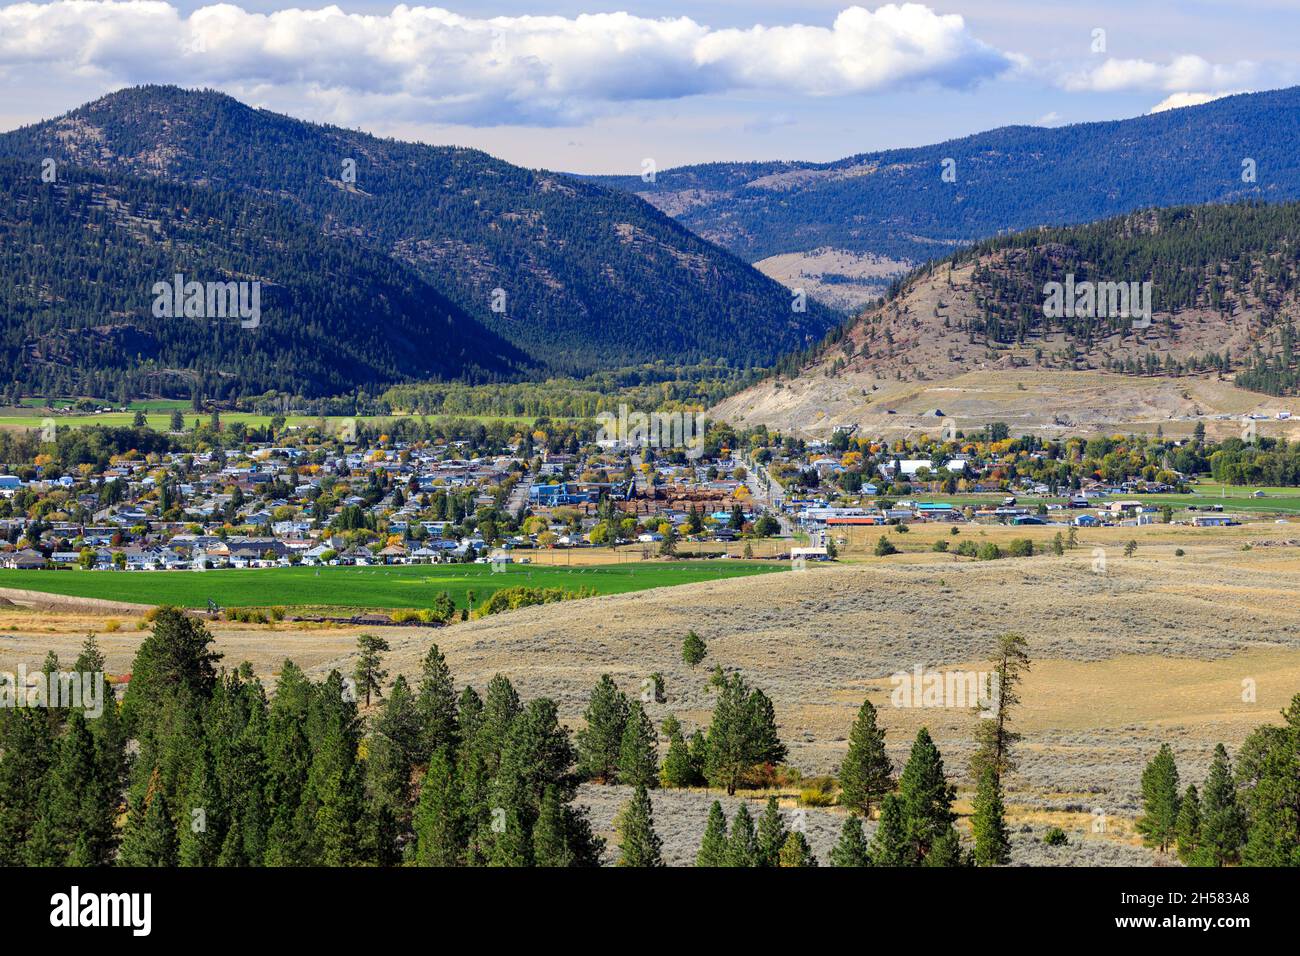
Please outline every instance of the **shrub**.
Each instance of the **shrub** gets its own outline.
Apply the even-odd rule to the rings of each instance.
[[[961,556],[975,558],[978,553],[978,545],[973,541],[968,539],[961,542],[957,548],[955,553]]]
[[[879,539],[874,550],[874,554],[881,557],[894,554],[899,551],[888,538],[883,535]]]
[[[1045,832],[1044,841],[1048,846],[1063,846],[1068,845],[1068,838],[1064,830],[1057,826],[1052,826]]]
[[[1185,555],[1185,551],[1181,548],[1177,548],[1174,553],[1176,557],[1181,557]]]
[[[105,622],[105,630],[111,633],[119,631],[121,628],[121,621],[116,619],[110,619]]]
[[[800,791],[799,802],[802,806],[821,807],[826,807],[834,805],[836,798],[836,782],[833,776],[826,775],[808,778],[803,781]]]
[[[979,546],[976,556],[979,560],[985,561],[992,560],[996,560],[1002,557],[1002,551],[995,542],[986,542]]]
[[[942,539],[940,539],[935,541],[931,549],[936,552],[947,552],[949,549],[949,542]]]
[[[1032,556],[1034,552],[1033,542],[1029,539],[1013,539],[1008,544],[1008,555],[1012,557],[1025,557]]]

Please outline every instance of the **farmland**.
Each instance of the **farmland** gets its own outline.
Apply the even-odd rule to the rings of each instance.
[[[205,608],[209,599],[222,606],[269,606],[380,609],[428,607],[440,592],[447,592],[459,608],[467,606],[469,592],[473,591],[476,605],[503,587],[561,588],[567,590],[592,589],[603,595],[777,571],[778,565],[736,561],[705,561],[675,563],[654,562],[566,567],[509,566],[494,574],[490,565],[464,564],[370,567],[280,568],[190,572],[0,571],[0,586],[77,597],[150,605],[169,604],[193,608]]]

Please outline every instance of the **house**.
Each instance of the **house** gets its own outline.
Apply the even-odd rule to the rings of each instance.
[[[1221,527],[1234,525],[1238,523],[1232,516],[1221,514],[1204,514],[1195,516],[1192,519],[1191,524],[1196,527]]]
[[[25,549],[0,556],[0,567],[11,569],[40,569],[45,567],[46,559],[41,553],[30,549]]]
[[[1078,527],[1096,527],[1100,525],[1100,520],[1097,516],[1090,514],[1081,514],[1074,517],[1072,523]]]

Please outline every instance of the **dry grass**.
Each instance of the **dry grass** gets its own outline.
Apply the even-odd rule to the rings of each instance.
[[[672,712],[690,728],[707,723],[713,702],[707,675],[715,664],[740,669],[772,697],[792,764],[808,774],[830,772],[842,758],[850,725],[864,696],[877,703],[893,760],[901,767],[916,729],[927,725],[944,754],[946,767],[968,794],[965,770],[977,717],[966,709],[892,707],[890,674],[915,667],[982,670],[996,635],[1015,630],[1028,637],[1034,661],[1014,724],[1023,734],[1019,770],[1007,780],[1018,862],[1142,864],[1154,860],[1132,837],[1141,770],[1161,741],[1173,744],[1185,780],[1200,784],[1217,741],[1235,749],[1254,726],[1272,720],[1300,686],[1300,603],[1293,600],[1300,548],[1240,546],[1274,533],[1274,525],[1258,525],[1224,532],[1162,527],[1084,531],[1080,548],[1066,555],[976,562],[925,552],[751,578],[737,578],[538,607],[442,629],[388,629],[390,674],[414,677],[431,641],[443,647],[457,681],[482,688],[497,671],[511,677],[523,697],[551,696],[568,724],[579,727],[590,689],[604,672],[633,694],[654,671],[665,676],[669,703],[647,705],[656,723]],[[70,661],[87,630],[98,630],[112,671],[126,670],[142,636],[129,617],[118,634],[103,633],[104,620],[121,613],[45,612],[18,607],[0,610],[0,668],[38,664],[49,647]],[[358,629],[217,624],[211,625],[229,666],[247,658],[267,680],[289,656],[319,676],[331,667],[350,668]],[[694,851],[713,794],[656,794],[657,820],[678,861]],[[694,671],[680,661],[681,638],[692,627],[708,641],[708,659]],[[826,835],[810,823],[810,839],[823,861],[839,825],[838,811],[809,811],[810,819],[826,818]],[[619,802],[610,791],[598,790],[589,798],[599,826],[608,827]],[[1053,849],[1041,843],[1042,830],[1055,823],[1071,833],[1071,846]],[[988,537],[1044,536],[1045,528],[988,528]],[[896,539],[909,548],[947,530],[919,528]],[[1106,574],[1094,574],[1092,547],[1107,548]],[[1136,557],[1123,558],[1119,544],[1132,536],[1140,542]],[[1090,831],[1095,809],[1107,815],[1105,832]],[[1255,702],[1241,700],[1244,680],[1255,682]]]

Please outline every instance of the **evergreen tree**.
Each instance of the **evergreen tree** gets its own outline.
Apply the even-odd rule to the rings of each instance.
[[[900,777],[899,797],[903,813],[908,859],[912,865],[923,863],[937,840],[951,828],[956,815],[951,811],[956,789],[946,779],[942,758],[925,727],[918,732],[906,765]]]
[[[1247,843],[1242,861],[1251,866],[1300,866],[1300,765],[1300,694],[1296,694],[1282,714],[1285,723],[1281,728],[1264,727],[1255,731],[1243,746],[1242,753],[1257,751],[1252,772],[1253,784],[1246,792],[1250,823]],[[1239,754],[1239,764],[1244,762]]]
[[[188,788],[188,798],[180,819],[180,832],[178,858],[181,866],[196,867],[208,867],[217,865],[225,839],[223,813],[212,758],[207,746],[203,744],[192,772],[193,777]]]
[[[28,866],[82,866],[105,865],[111,861],[114,822],[111,814],[116,805],[106,806],[101,803],[102,792],[99,786],[94,739],[80,710],[71,710],[62,738],[58,742],[52,772],[41,789],[36,823],[26,854]]]
[[[626,696],[619,691],[612,678],[607,674],[602,676],[592,693],[587,709],[584,713],[585,727],[577,733],[578,772],[584,779],[607,783],[616,782],[624,734],[630,709]]]
[[[358,655],[353,675],[356,695],[364,697],[365,706],[370,707],[372,696],[383,697],[382,685],[389,673],[382,668],[382,654],[390,650],[388,642],[382,638],[367,634],[361,634],[358,639]]]
[[[549,785],[544,793],[540,811],[533,832],[534,865],[538,867],[563,868],[575,865],[575,855],[570,846],[564,805],[561,801],[559,789]]]
[[[466,837],[458,781],[448,745],[443,743],[433,754],[424,778],[414,819],[414,828],[416,840],[415,861],[417,866],[434,867],[451,867],[461,865],[464,860]]]
[[[1209,865],[1222,866],[1237,862],[1247,838],[1247,826],[1245,816],[1239,803],[1235,784],[1232,778],[1227,751],[1220,743],[1216,748],[1201,797],[1199,839],[1201,850]]]
[[[759,821],[758,830],[759,865],[765,867],[776,867],[780,865],[780,855],[785,844],[788,833],[775,796],[769,796],[764,812]]]
[[[686,741],[682,733],[679,722],[670,715],[664,722],[662,730],[669,743],[668,749],[660,773],[660,781],[664,787],[683,788],[697,785],[700,781]]]
[[[728,839],[726,818],[719,801],[715,800],[710,809],[704,835],[697,853],[695,865],[699,867],[722,867],[727,865]]]
[[[992,765],[987,765],[980,779],[974,805],[974,812],[971,820],[975,844],[974,861],[977,866],[1000,866],[1010,863],[1010,843],[1008,830],[1006,826],[1000,779],[995,773]]]
[[[657,741],[654,727],[639,701],[632,701],[629,705],[620,747],[617,773],[619,783],[626,785],[652,787],[657,783],[658,772],[657,759]]]
[[[914,865],[909,846],[903,804],[899,795],[891,793],[885,795],[881,803],[879,822],[870,850],[870,856],[874,866],[893,867]]]
[[[704,660],[707,655],[707,646],[701,637],[692,630],[690,630],[684,640],[682,648],[682,660],[693,669]]]
[[[415,698],[403,676],[399,675],[374,723],[374,729],[369,739],[366,769],[371,803],[376,807],[386,808],[392,815],[400,831],[405,832],[411,809],[411,777],[417,762],[423,763],[421,726]]]
[[[950,825],[934,842],[930,852],[925,857],[922,865],[928,867],[955,867],[968,865],[970,861],[967,854],[963,852],[959,838],[955,828]]]
[[[1197,788],[1193,785],[1189,785],[1181,801],[1176,826],[1177,852],[1180,860],[1187,866],[1199,865],[1202,858],[1200,851],[1200,804]]]
[[[620,842],[619,866],[634,867],[664,867],[661,855],[662,843],[653,826],[652,807],[646,786],[638,785],[632,798],[623,808],[616,822],[616,829]]]
[[[178,863],[175,825],[170,814],[165,793],[159,790],[149,795],[138,805],[133,807],[128,819],[118,860],[118,865],[136,867],[174,867]]]
[[[872,865],[861,819],[855,815],[849,815],[843,824],[839,840],[830,855],[831,865],[835,867],[863,867]]]
[[[709,729],[706,762],[706,774],[711,784],[726,788],[728,795],[733,794],[746,774],[756,765],[766,763],[776,764],[785,758],[785,748],[778,736],[771,701],[759,690],[751,690],[738,672],[719,680],[719,694]]]
[[[783,867],[816,867],[818,863],[804,835],[797,831],[792,831],[787,836],[779,852],[779,859],[778,866]]]
[[[1175,841],[1179,799],[1178,790],[1178,771],[1173,753],[1167,744],[1162,744],[1157,754],[1150,762],[1142,774],[1141,783],[1144,813],[1138,820],[1136,825],[1146,844],[1155,847],[1164,852]]]
[[[1021,737],[1009,729],[1011,714],[1020,702],[1018,687],[1030,665],[1027,642],[1018,634],[1003,634],[997,640],[992,678],[996,686],[990,689],[993,696],[993,716],[987,717],[981,716],[976,731],[976,748],[971,759],[971,776],[977,780],[981,779],[985,768],[991,766],[999,779],[1016,768],[1010,750]]]
[[[840,767],[839,780],[842,790],[840,802],[851,810],[870,817],[871,806],[893,789],[892,765],[885,749],[885,733],[877,726],[877,711],[869,700],[864,700],[850,733],[848,751]]]
[[[727,867],[755,868],[759,866],[759,849],[754,824],[746,805],[742,803],[732,820],[725,858]]]
[[[0,865],[15,866],[24,863],[26,846],[40,818],[43,783],[48,779],[52,762],[56,753],[52,727],[46,715],[37,709],[21,708],[0,713]]]
[[[458,712],[453,681],[444,657],[436,644],[431,646],[423,662],[420,684],[417,689],[416,709],[420,732],[417,763],[422,763],[444,745],[454,754],[459,744]]]

